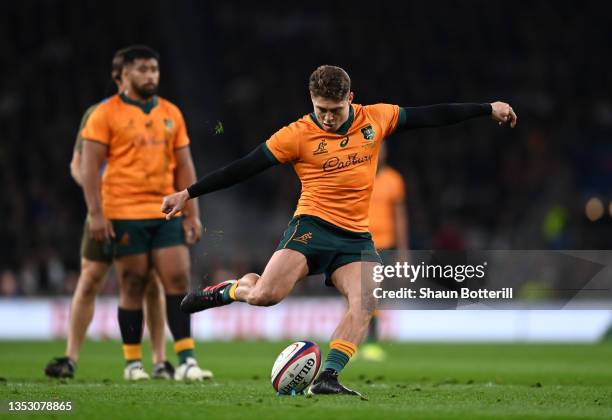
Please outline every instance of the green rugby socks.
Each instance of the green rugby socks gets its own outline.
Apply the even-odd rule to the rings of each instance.
[[[357,350],[357,346],[354,344],[345,340],[337,339],[330,342],[330,350],[326,358],[324,366],[324,370],[332,370],[338,373],[343,369]]]

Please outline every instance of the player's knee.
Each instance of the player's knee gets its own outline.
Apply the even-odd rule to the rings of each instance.
[[[164,283],[166,293],[171,294],[175,294],[186,293],[188,289],[188,274],[182,271],[178,271],[180,272],[173,273],[167,276]]]
[[[94,300],[100,288],[99,286],[92,282],[84,279],[80,280],[83,282],[82,286],[78,288],[79,294],[78,292],[79,298],[87,300]]]
[[[78,293],[82,299],[94,299],[98,293],[102,286],[104,281],[105,276],[105,272],[101,272],[98,270],[88,270],[86,269],[82,271],[79,281]]]
[[[128,297],[142,300],[147,281],[147,276],[139,273],[133,272],[124,272],[121,278],[121,291],[124,296]]]

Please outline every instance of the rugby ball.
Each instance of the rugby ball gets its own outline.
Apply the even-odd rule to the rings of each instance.
[[[298,341],[290,345],[279,354],[273,366],[271,374],[271,381],[273,388],[277,391],[279,395],[292,395],[302,393],[312,382],[315,378],[319,370],[321,363],[321,354],[319,346],[316,343],[308,341]]]

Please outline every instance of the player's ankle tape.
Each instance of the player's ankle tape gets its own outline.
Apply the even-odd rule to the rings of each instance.
[[[124,344],[123,347],[123,351],[124,357],[126,361],[138,361],[142,359],[142,348],[141,344]]]
[[[345,354],[350,358],[354,355],[357,349],[357,345],[345,340],[337,339],[330,342],[330,349],[335,349]]]
[[[231,300],[235,301],[236,299],[235,295],[235,291],[238,285],[238,283],[237,281],[233,283],[229,289],[229,296]]]
[[[176,341],[174,345],[174,350],[177,354],[184,351],[189,350],[193,350],[195,347],[195,343],[192,337],[187,337]]]

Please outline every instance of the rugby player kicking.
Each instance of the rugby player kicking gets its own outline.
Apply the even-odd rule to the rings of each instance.
[[[240,301],[257,306],[271,306],[284,299],[299,280],[309,275],[326,273],[326,283],[336,287],[347,300],[346,312],[333,334],[324,368],[308,391],[312,394],[339,394],[360,395],[338,383],[338,375],[353,355],[367,331],[375,306],[372,292],[374,282],[361,282],[362,274],[370,273],[381,262],[369,232],[368,212],[381,142],[393,132],[419,128],[443,126],[478,117],[489,116],[500,124],[515,127],[518,118],[509,104],[501,102],[443,104],[419,107],[402,107],[386,104],[364,106],[352,103],[354,96],[348,74],[339,67],[324,65],[316,69],[310,76],[309,89],[314,111],[281,129],[249,154],[205,176],[186,189],[165,197],[161,209],[169,219],[184,208],[188,200],[238,183],[277,164],[291,163],[301,181],[302,189],[296,212],[278,246],[261,275],[249,273],[237,280],[229,280],[188,294],[182,302],[181,309],[191,313]]]

